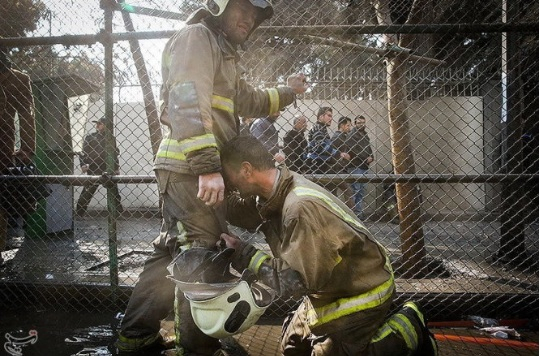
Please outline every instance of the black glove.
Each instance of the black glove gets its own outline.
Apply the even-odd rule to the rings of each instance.
[[[236,270],[241,273],[246,269],[247,269],[252,258],[257,252],[256,248],[249,244],[243,244],[243,246],[235,250],[234,249],[234,254],[232,257],[232,267]]]

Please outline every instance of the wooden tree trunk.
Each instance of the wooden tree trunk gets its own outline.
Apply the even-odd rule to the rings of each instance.
[[[409,119],[407,113],[406,91],[407,77],[407,56],[403,54],[398,54],[387,59],[387,83],[389,123],[392,146],[392,160],[396,174],[415,174],[415,164],[409,129]],[[396,188],[396,194],[400,219],[400,233],[402,256],[401,264],[402,276],[407,277],[420,277],[425,274],[425,252],[420,194],[416,183],[397,183]],[[378,0],[373,3],[376,11],[379,24],[391,25],[390,12],[387,0]],[[397,36],[385,35],[384,38],[387,44],[398,44]]]
[[[388,103],[388,107],[392,146],[392,157],[394,168],[396,174],[415,174],[415,163],[409,130],[409,119],[407,115],[406,91],[405,93],[407,65],[406,60],[402,54],[388,60],[387,67]],[[411,277],[421,275],[425,264],[425,251],[420,193],[416,183],[396,183],[396,194],[400,219],[400,232],[403,276]]]
[[[150,81],[140,46],[137,40],[129,40],[130,47],[142,90],[145,108],[149,129],[149,134],[151,142],[152,151],[155,157],[158,150],[162,138],[161,127]],[[123,21],[128,32],[134,32],[135,30],[129,14],[130,13],[122,12]],[[123,3],[125,0],[119,0],[119,3]]]

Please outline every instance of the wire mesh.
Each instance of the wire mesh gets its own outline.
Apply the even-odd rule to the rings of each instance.
[[[303,172],[349,202],[380,242],[389,250],[397,275],[398,293],[439,301],[428,311],[443,318],[455,305],[475,304],[481,295],[497,313],[521,315],[537,307],[538,269],[538,5],[517,1],[507,5],[489,1],[447,1],[418,8],[413,1],[289,1],[275,1],[275,16],[253,33],[241,56],[247,81],[260,88],[285,84],[285,77],[298,71],[307,74],[310,86],[307,92],[279,114],[273,126],[277,132],[273,143],[289,165],[295,150],[286,136],[293,133],[295,119],[304,116],[307,122],[297,137],[307,138],[309,130],[316,126],[320,107],[332,107],[333,120],[328,127],[331,135],[354,128],[357,117],[364,116],[373,162],[359,166],[341,157],[328,170]],[[38,299],[49,308],[63,308],[68,295],[81,296],[89,309],[97,298],[123,298],[134,285],[160,228],[159,197],[152,170],[154,139],[161,134],[151,123],[159,99],[161,52],[171,32],[183,26],[185,18],[201,4],[194,1],[135,1],[123,6],[113,2],[29,1],[25,8],[12,0],[0,4],[6,20],[0,27],[0,42],[13,68],[31,77],[35,110],[36,148],[33,162],[36,171],[15,175],[10,161],[2,169],[4,247],[0,244],[4,263],[0,272],[1,294],[6,297],[15,293],[20,303]],[[25,145],[23,114],[5,109],[2,133],[11,136],[15,149]],[[84,160],[93,155],[83,151],[98,130],[99,119],[110,116],[114,135],[94,143],[94,162]],[[263,236],[237,230],[239,234],[269,252]],[[3,90],[2,108],[16,107],[19,99]],[[272,313],[279,316],[292,308],[297,301],[285,299]],[[107,11],[114,11],[111,33],[105,32]],[[107,45],[112,49],[112,73],[107,77]],[[334,149],[352,154],[354,139]],[[23,284],[32,286],[30,295],[13,292]],[[337,124],[340,117],[351,118],[349,128],[340,128]],[[73,180],[40,181],[45,177],[69,177]],[[21,189],[29,186],[47,192],[24,193]],[[309,148],[302,146],[298,156],[302,163]],[[98,160],[102,161],[98,170],[87,169]],[[500,310],[500,306],[514,303],[513,310]],[[26,207],[15,206],[13,202],[26,203]]]

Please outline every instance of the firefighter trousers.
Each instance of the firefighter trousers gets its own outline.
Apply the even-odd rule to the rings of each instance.
[[[198,176],[183,175],[159,169],[156,173],[163,204],[162,209],[163,221],[160,235],[153,241],[154,251],[146,262],[142,273],[129,301],[122,324],[120,334],[126,338],[141,339],[158,334],[160,327],[160,320],[164,319],[174,307],[175,311],[175,328],[177,353],[187,355],[193,353],[199,355],[211,355],[221,347],[219,341],[202,333],[192,320],[189,304],[180,291],[175,292],[174,282],[165,277],[169,274],[167,267],[182,250],[192,247],[203,247],[214,250],[223,228],[222,223],[225,219],[225,211],[206,206],[197,196],[198,188]]]
[[[308,307],[305,301],[286,319],[283,325],[280,344],[282,354],[286,356],[350,356],[354,355],[377,356],[386,356],[391,355],[396,356],[407,355],[411,353],[411,346],[404,340],[416,337],[418,343],[419,326],[414,326],[410,323],[400,324],[396,327],[394,326],[403,319],[398,313],[386,318],[387,313],[393,303],[391,298],[379,306],[348,315],[314,328],[310,328],[307,322],[307,311]]]

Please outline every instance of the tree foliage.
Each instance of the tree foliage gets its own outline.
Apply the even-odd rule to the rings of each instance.
[[[103,71],[100,64],[89,56],[83,51],[63,50],[58,46],[38,46],[8,48],[6,52],[13,63],[14,67],[27,73],[34,79],[71,74],[76,74],[90,81],[98,83],[103,82]],[[39,27],[40,22],[54,16],[41,0],[1,0],[0,5],[0,13],[5,14],[0,22],[0,37],[25,37]]]
[[[0,37],[24,37],[26,33],[36,29],[36,25],[40,19],[44,18],[46,14],[46,6],[39,0],[2,0],[0,3],[0,12],[2,15],[2,21],[0,21]]]

